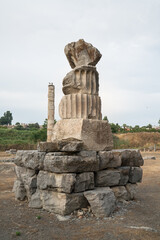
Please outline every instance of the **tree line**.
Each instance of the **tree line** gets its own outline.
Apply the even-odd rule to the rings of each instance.
[[[140,127],[139,125],[136,125],[133,127],[126,124],[124,124],[121,126],[117,123],[109,123],[111,127],[112,133],[119,133],[136,132],[160,132],[160,128],[159,129],[153,128],[154,127],[150,124],[149,124],[145,126]],[[36,122],[37,123],[25,124],[25,127],[23,126],[18,122],[17,122],[14,127],[17,130],[41,130],[40,128],[40,125]],[[0,125],[4,126],[7,125],[11,125],[13,118],[12,114],[10,111],[6,111],[0,119]],[[40,133],[42,132],[42,136],[43,135],[47,128],[47,120],[46,118],[42,127],[42,130]],[[107,116],[104,116],[103,120],[109,121],[108,120]],[[160,118],[158,122],[159,126],[160,127]],[[36,135],[35,138],[37,137],[38,139],[38,136],[35,134]],[[56,124],[56,119],[55,122]]]
[[[134,127],[132,126],[130,126],[126,124],[123,124],[121,127],[118,123],[114,124],[116,123],[109,123],[111,127],[112,133],[120,133],[135,132],[160,132],[160,120],[158,121],[159,127],[158,129],[153,127],[151,124],[149,124],[145,126],[140,127],[139,125],[135,125]],[[106,115],[103,119],[104,120],[108,121],[108,119]]]

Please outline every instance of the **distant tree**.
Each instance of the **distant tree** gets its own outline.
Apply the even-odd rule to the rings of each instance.
[[[151,129],[152,129],[152,125],[150,124],[149,124],[145,127]]]
[[[14,128],[18,130],[23,130],[24,129],[22,125],[18,122],[17,121]]]
[[[41,128],[40,127],[38,123],[31,123],[33,124],[28,124],[28,128],[31,129],[36,128],[37,129]]]
[[[104,116],[103,120],[106,120],[108,123],[108,119],[107,116]]]
[[[160,118],[158,122],[158,123],[160,127]]]
[[[126,130],[127,126],[126,124],[123,124],[123,129]]]
[[[47,118],[46,118],[43,124],[43,128],[47,128],[48,120]],[[54,123],[55,125],[57,121],[55,120],[57,119],[54,119]]]
[[[121,128],[118,123],[114,124],[115,123],[110,123],[111,129],[113,134],[114,133],[119,133],[117,132],[121,131]]]
[[[139,132],[140,130],[140,129],[139,125],[135,125],[135,127],[133,129],[134,132]]]
[[[13,118],[12,113],[10,111],[6,111],[2,117],[0,119],[0,125],[9,125],[7,124],[11,125]]]
[[[44,121],[43,126],[44,129],[48,128],[47,127],[48,121],[47,117]]]

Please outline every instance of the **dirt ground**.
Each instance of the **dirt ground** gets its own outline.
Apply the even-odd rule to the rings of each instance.
[[[151,155],[156,157],[156,160],[146,159],[143,168],[143,182],[139,186],[136,200],[124,205],[116,212],[111,217],[103,219],[99,219],[92,217],[79,219],[78,217],[63,218],[59,218],[55,215],[42,210],[28,208],[26,200],[25,202],[16,201],[12,192],[12,188],[15,177],[14,170],[14,163],[4,162],[0,162],[0,240],[20,239],[27,240],[82,240],[101,240],[105,239],[110,240],[160,240],[160,153],[144,153],[143,156]],[[19,237],[15,233],[20,234]]]

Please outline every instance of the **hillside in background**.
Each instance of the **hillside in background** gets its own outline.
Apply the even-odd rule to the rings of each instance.
[[[0,128],[0,151],[4,151],[13,148],[18,150],[19,149],[23,149],[27,150],[32,149],[36,149],[38,141],[46,141],[47,131],[46,129],[34,129],[36,128],[26,130],[22,129],[20,130],[14,129]],[[125,133],[113,134],[114,144],[114,148],[116,149],[135,148],[142,149],[146,148],[146,150],[153,150],[156,145],[156,150],[160,149],[160,133],[158,132],[139,132],[135,133]]]
[[[155,146],[157,148],[155,149],[160,149],[160,133],[158,132],[138,132],[136,133],[128,133],[118,134],[114,134],[114,148],[136,148],[140,149],[153,150]]]

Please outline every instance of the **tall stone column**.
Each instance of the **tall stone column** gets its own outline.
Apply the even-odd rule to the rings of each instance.
[[[72,69],[63,79],[63,85],[62,90],[64,94],[59,105],[59,114],[61,118],[54,126],[53,133],[51,139],[52,142],[59,140],[75,139],[83,141],[83,148],[86,150],[94,150],[98,151],[103,150],[111,150],[113,147],[113,141],[112,134],[110,126],[107,121],[102,121],[101,104],[101,99],[99,95],[99,75],[96,69],[96,65],[102,56],[98,49],[86,42],[82,38],[78,41],[67,44],[64,50],[67,58]]]
[[[49,83],[48,88],[48,117],[47,132],[47,142],[51,142],[52,132],[53,134],[54,120],[55,104],[54,105],[55,93],[55,85],[54,87],[53,83]]]

